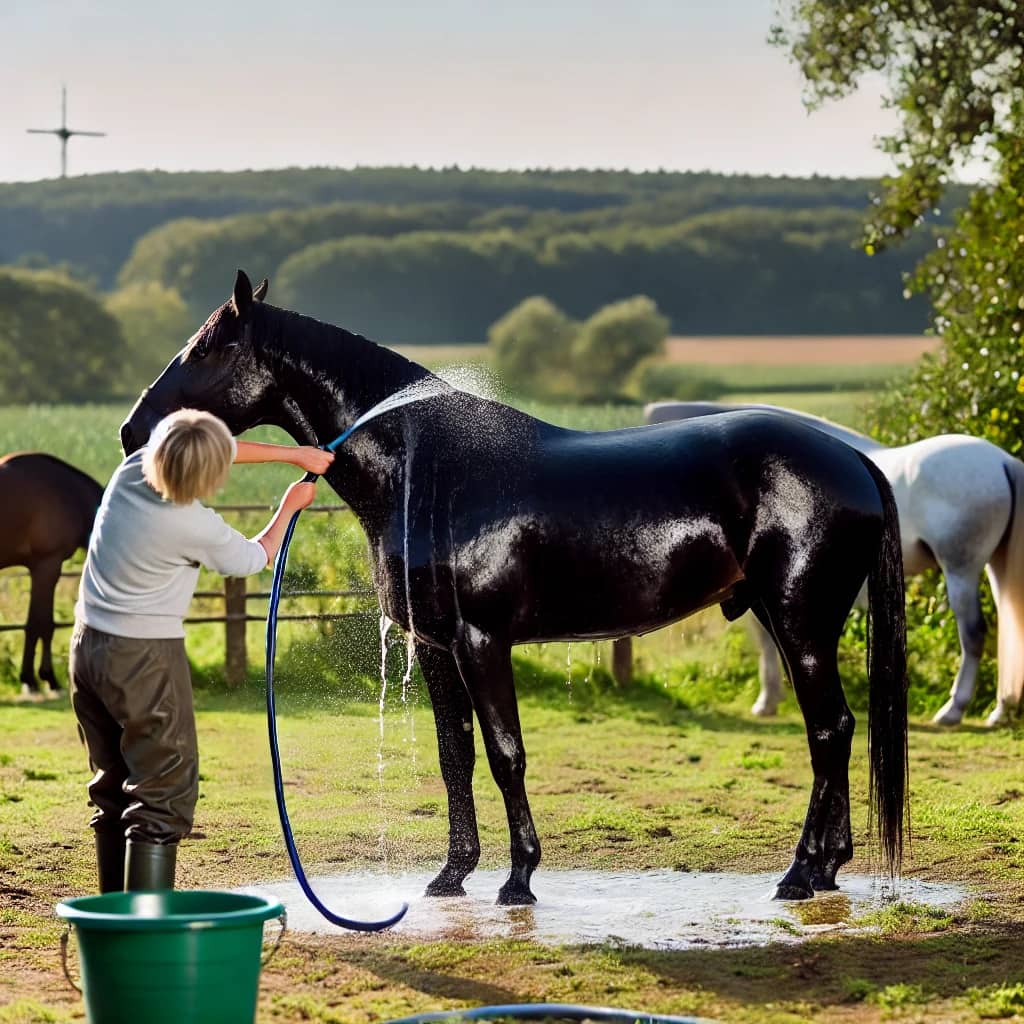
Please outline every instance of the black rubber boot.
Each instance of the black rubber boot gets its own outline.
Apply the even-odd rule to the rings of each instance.
[[[95,835],[96,855],[98,871],[99,893],[105,893],[122,891],[124,887],[126,850],[126,839],[123,832],[108,832],[96,831]]]
[[[153,891],[174,889],[176,858],[178,844],[158,844],[129,840],[127,844],[127,852],[124,877],[124,889],[130,891]]]

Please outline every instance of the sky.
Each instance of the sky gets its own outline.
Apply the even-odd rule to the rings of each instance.
[[[879,82],[867,82],[856,95],[809,115],[802,104],[799,71],[767,41],[774,0],[360,0],[249,0],[243,3],[185,0],[163,5],[143,0],[0,0],[0,181],[53,178],[59,171],[58,139],[24,132],[59,125],[61,83],[67,83],[69,127],[108,132],[107,137],[69,140],[69,175],[136,169],[237,169],[295,166],[415,165],[504,168],[573,167],[691,170],[791,175],[876,176],[892,169],[873,142],[895,123],[880,104]]]

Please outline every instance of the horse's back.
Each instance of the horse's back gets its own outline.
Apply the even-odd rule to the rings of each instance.
[[[954,563],[977,551],[989,553],[1003,535],[1012,513],[1014,497],[1006,468],[1013,457],[987,440],[963,434],[945,434],[870,455],[892,484],[901,516],[901,526],[906,540],[920,538],[943,564]]]

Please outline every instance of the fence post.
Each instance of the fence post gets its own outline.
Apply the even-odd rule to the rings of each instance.
[[[613,641],[612,650],[612,674],[615,680],[621,685],[628,685],[632,680],[632,637],[625,637]]]
[[[245,681],[247,673],[246,621],[247,607],[246,599],[247,583],[246,578],[226,577],[224,593],[225,599],[225,677],[230,686],[239,686]]]

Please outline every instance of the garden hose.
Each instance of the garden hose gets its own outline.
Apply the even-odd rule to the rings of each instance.
[[[266,626],[266,698],[269,740],[276,801],[286,847],[297,881],[310,902],[324,918],[333,924],[351,930],[371,932],[382,930],[394,925],[404,917],[409,905],[403,902],[399,910],[388,918],[375,921],[360,921],[336,914],[321,901],[313,890],[303,869],[287,812],[277,730],[274,684],[274,671],[278,610],[290,543],[301,509],[292,515],[275,559]],[[351,434],[358,423],[328,444],[324,449],[334,452]],[[317,474],[307,473],[302,482],[317,482]]]

